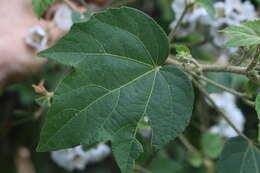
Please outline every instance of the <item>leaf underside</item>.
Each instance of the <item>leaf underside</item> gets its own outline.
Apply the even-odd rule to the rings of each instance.
[[[116,9],[111,9],[93,14],[88,22],[75,24],[69,33],[65,36],[54,46],[40,53],[40,56],[49,58],[75,68],[60,84],[55,92],[52,106],[49,111],[45,121],[37,151],[48,151],[69,148],[81,144],[89,145],[101,141],[111,141],[113,153],[122,172],[127,173],[133,169],[135,160],[143,150],[142,146],[136,137],[138,123],[145,115],[149,116],[151,126],[153,130],[152,143],[154,148],[159,149],[183,131],[189,122],[192,111],[194,97],[191,83],[185,74],[177,68],[163,65],[169,53],[169,45],[165,33],[152,19],[140,11],[131,8],[124,7]]]
[[[235,47],[244,46],[248,46],[260,44],[260,20],[256,20],[252,21],[247,21],[242,23],[241,26],[231,26],[221,31],[227,33],[229,39],[228,40],[226,44],[226,46]]]
[[[218,165],[219,163],[219,173],[259,173],[260,171],[260,152],[258,147],[251,144],[246,141],[240,137],[236,137],[229,140],[225,145],[224,150],[223,149]]]

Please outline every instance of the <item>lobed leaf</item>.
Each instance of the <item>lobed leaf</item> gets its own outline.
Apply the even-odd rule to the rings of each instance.
[[[69,33],[65,36],[54,46],[38,54],[67,65],[74,67],[74,71],[69,74],[60,84],[55,92],[52,106],[47,114],[37,151],[48,151],[69,148],[81,144],[90,145],[100,141],[111,141],[113,153],[122,172],[127,173],[133,169],[135,161],[143,150],[142,146],[136,138],[138,125],[145,115],[149,116],[151,126],[153,130],[152,144],[154,148],[159,149],[182,132],[188,124],[191,116],[194,98],[191,82],[181,70],[171,66],[163,66],[169,52],[169,44],[165,33],[150,17],[135,9],[125,7],[116,9],[111,9],[93,14],[87,22],[75,24]]]

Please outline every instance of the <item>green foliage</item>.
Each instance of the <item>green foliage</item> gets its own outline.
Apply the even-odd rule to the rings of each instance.
[[[260,119],[260,92],[257,96],[256,101],[256,109],[258,116],[259,121]]]
[[[260,152],[258,147],[253,145],[254,144],[249,143],[240,137],[236,137],[229,140],[225,145],[219,160],[219,173],[259,173],[260,171]]]
[[[190,54],[191,53],[188,47],[181,45],[177,45],[175,46],[177,54],[181,54],[185,53],[186,54]]]
[[[136,138],[138,124],[145,115],[149,116],[149,123],[153,130],[152,145],[155,149],[159,149],[172,140],[185,129],[191,117],[194,97],[191,82],[181,70],[171,66],[163,66],[169,52],[169,45],[166,34],[150,17],[135,9],[124,7],[117,9],[111,9],[93,14],[87,22],[74,25],[69,33],[60,40],[55,46],[40,53],[40,56],[47,57],[74,68],[72,72],[62,81],[56,90],[52,106],[47,115],[37,150],[42,151],[48,151],[69,148],[80,144],[91,145],[100,141],[111,141],[113,153],[122,172],[127,173],[133,169],[135,161],[143,150],[142,146]]]
[[[227,41],[226,46],[236,47],[243,46],[248,46],[253,45],[260,44],[260,29],[259,31],[260,25],[260,20],[256,20],[252,21],[247,21],[242,23],[241,26],[234,26],[228,27],[221,31],[227,33],[229,38],[228,43]]]
[[[171,7],[171,5],[173,0],[159,0],[158,3],[158,5],[160,9],[162,14],[162,18],[166,21],[171,21],[174,17],[174,13]]]
[[[215,17],[215,8],[214,8],[212,0],[195,0],[195,3],[199,4],[201,7],[205,8],[207,12],[212,19]]]
[[[230,88],[237,89],[241,84],[246,82],[246,78],[243,76],[235,74],[233,74],[225,72],[209,72],[208,74],[207,72],[207,77],[212,80],[228,88]],[[210,93],[222,93],[223,91],[223,90],[211,84],[207,84],[207,91]]]
[[[152,172],[153,173],[181,173],[181,168],[182,168],[180,164],[180,163],[177,162],[173,160],[166,158],[156,158],[158,159],[153,160],[151,164],[150,165],[150,169]]]
[[[188,158],[189,163],[194,167],[197,168],[201,167],[203,163],[203,157],[200,153],[194,152],[192,154],[191,152]]]
[[[53,3],[53,0],[32,0],[32,5],[35,13],[38,18],[40,18],[45,10]]]
[[[201,142],[203,152],[209,157],[209,158],[214,159],[218,158],[222,150],[224,145],[223,140],[220,135],[214,134],[206,133],[204,134],[203,134]]]
[[[260,120],[260,94],[258,94],[256,100],[256,108],[255,108],[257,112],[259,122]],[[260,143],[260,122],[258,125],[258,140]]]

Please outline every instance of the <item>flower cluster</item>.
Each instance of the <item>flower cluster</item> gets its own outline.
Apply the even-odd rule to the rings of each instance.
[[[239,25],[243,21],[248,20],[252,20],[257,19],[257,13],[252,3],[249,1],[242,2],[242,0],[227,0],[219,2],[214,3],[214,7],[216,12],[215,18],[211,20],[205,9],[200,7],[195,6],[192,10],[189,11],[182,21],[181,28],[178,30],[177,37],[181,38],[187,36],[197,28],[198,24],[205,25],[209,26],[210,30],[210,34],[213,39],[213,43],[217,46],[223,46],[226,40],[224,33],[218,32],[221,29],[228,26],[235,26]],[[172,8],[176,15],[176,19],[171,23],[170,27],[173,28],[176,26],[178,20],[181,16],[182,13],[185,8],[186,4],[185,0],[174,0],[172,4]]]
[[[241,111],[236,105],[235,100],[235,96],[229,93],[225,92],[224,92],[220,94],[211,94],[210,96],[214,101],[215,103],[232,122],[233,122],[237,129],[238,129],[241,131],[243,131],[244,127],[245,119]],[[224,118],[221,118],[219,122],[215,125],[210,128],[210,132],[212,133],[221,135],[221,136],[229,138],[234,137],[238,135],[234,130],[226,121]]]
[[[110,148],[105,144],[100,144],[95,148],[93,148],[86,151],[81,147],[83,146],[76,146],[78,147],[68,149],[51,152],[51,157],[54,162],[59,166],[67,170],[68,171],[72,171],[76,169],[80,170],[84,170],[87,164],[89,163],[93,163],[98,162],[102,160],[110,154],[111,152]]]

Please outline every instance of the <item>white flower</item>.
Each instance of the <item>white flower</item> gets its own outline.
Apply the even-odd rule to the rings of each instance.
[[[210,31],[211,36],[212,35],[213,39],[213,43],[218,46],[223,46],[225,43],[227,39],[225,33],[221,33],[217,31],[220,30],[228,26],[236,26],[240,25],[241,22],[247,20],[252,20],[257,18],[257,14],[252,3],[249,1],[242,2],[241,0],[227,0],[224,2],[218,2],[214,3],[214,7],[216,11],[216,18],[215,20],[211,20],[210,25],[211,26]],[[233,53],[235,49],[230,49],[230,52]]]
[[[72,171],[77,169],[80,170],[84,170],[87,164],[89,163],[93,163],[98,162],[102,160],[110,154],[111,152],[110,148],[105,144],[100,144],[95,148],[93,148],[86,151],[83,150],[82,146],[78,146],[73,148],[62,150],[51,152],[51,157],[54,162],[59,166],[67,170],[68,171]]]
[[[26,44],[39,50],[41,50],[45,48],[47,44],[48,40],[48,38],[47,34],[44,29],[39,26],[34,26],[30,28],[25,39],[26,43]]]
[[[94,148],[87,151],[86,154],[88,154],[89,158],[89,162],[91,163],[95,163],[101,161],[108,156],[111,152],[110,148],[105,144],[101,144],[96,148]]]
[[[73,24],[72,17],[72,10],[65,5],[61,5],[57,10],[55,13],[54,18],[54,20],[58,27],[63,30],[69,30]]]
[[[227,18],[228,18],[229,22],[235,21],[239,21],[250,20],[256,19],[256,13],[253,4],[249,1],[242,2],[241,0],[226,0],[225,6],[226,4],[226,10],[225,10]]]
[[[245,119],[241,111],[236,105],[235,101],[235,97],[231,94],[226,92],[221,93],[223,94],[212,94],[209,96],[213,99],[216,104],[225,114],[240,131],[243,131],[244,127]],[[226,121],[224,118],[221,118],[218,124],[215,125],[210,128],[210,132],[213,133],[219,134],[225,137],[232,138],[230,137],[234,137],[238,135],[230,126]]]
[[[84,170],[86,165],[88,161],[88,157],[82,149],[82,147],[80,146],[78,146],[74,148],[57,151],[51,152],[51,157],[54,162],[59,166],[67,170],[68,171],[73,171],[74,169],[83,170]]]

